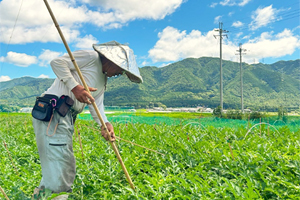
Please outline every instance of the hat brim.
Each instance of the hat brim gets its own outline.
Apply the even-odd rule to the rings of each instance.
[[[107,65],[110,67],[118,67],[125,71],[125,73],[129,79],[133,82],[138,83],[142,83],[143,81],[142,77],[141,76],[132,50],[126,45],[122,45],[114,41],[112,42],[101,44],[94,44],[93,46],[94,50],[98,52],[100,56],[102,63],[102,65]]]

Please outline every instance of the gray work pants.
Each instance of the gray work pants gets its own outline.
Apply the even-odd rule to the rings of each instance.
[[[75,165],[75,159],[73,151],[72,137],[74,130],[73,119],[70,110],[65,117],[61,117],[55,110],[49,127],[48,129],[49,122],[40,121],[33,118],[33,125],[35,132],[36,137],[36,141],[39,153],[42,171],[42,179],[40,183],[39,188],[43,186],[47,189],[49,189],[55,193],[66,192],[72,192],[71,187],[74,181],[76,173]]]

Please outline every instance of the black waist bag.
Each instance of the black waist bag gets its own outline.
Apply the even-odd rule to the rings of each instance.
[[[71,106],[73,106],[74,102],[73,99],[68,96],[62,95],[59,99],[55,108],[58,113],[63,117],[65,117],[69,110],[70,110]]]
[[[43,121],[50,121],[50,119],[53,113],[54,108],[56,105],[57,100],[58,98],[56,96],[52,95],[46,95],[43,97],[37,97],[36,100],[35,104],[32,111],[32,116],[36,119]]]

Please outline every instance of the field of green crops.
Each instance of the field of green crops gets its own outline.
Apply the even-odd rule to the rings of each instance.
[[[80,133],[82,144],[81,151],[78,135],[74,136],[74,149],[77,165],[77,174],[70,199],[96,200],[101,199],[300,199],[300,128],[289,129],[289,126],[273,127],[265,124],[257,126],[253,123],[248,127],[243,126],[227,127],[204,126],[195,124],[185,125],[181,124],[171,125],[159,123],[149,125],[145,123],[125,123],[113,122],[116,135],[122,138],[165,154],[165,156],[123,141],[115,141],[136,189],[134,192],[127,181],[120,165],[111,147],[100,135],[94,122],[80,119],[76,123],[77,129]],[[41,178],[41,170],[30,114],[0,114],[0,186],[11,200],[30,199],[34,188],[38,185]],[[1,192],[0,199],[5,199]]]

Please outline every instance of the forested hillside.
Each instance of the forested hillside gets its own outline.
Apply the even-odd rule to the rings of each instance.
[[[139,69],[144,80],[144,84],[138,84],[132,83],[124,76],[113,78],[109,78],[107,89],[105,96],[105,105],[109,106],[114,105],[125,105],[139,107],[146,107],[150,105],[158,105],[163,104],[168,107],[187,106],[193,106],[200,105],[214,108],[220,104],[220,93],[219,88],[220,84],[219,63],[219,58],[202,57],[197,59],[193,58],[186,59],[161,68],[147,66]],[[262,64],[249,65],[244,62],[242,66],[243,68],[244,102],[245,108],[258,109],[267,109],[278,108],[280,105],[291,108],[299,108],[300,96],[300,60],[293,61],[281,61],[270,65]],[[28,77],[23,77],[0,83],[0,104],[19,106],[25,106],[34,104],[35,96],[39,95],[49,87],[54,79],[39,79]],[[224,90],[223,94],[224,108],[240,108],[240,70],[239,63],[228,61],[223,61],[223,84]]]

